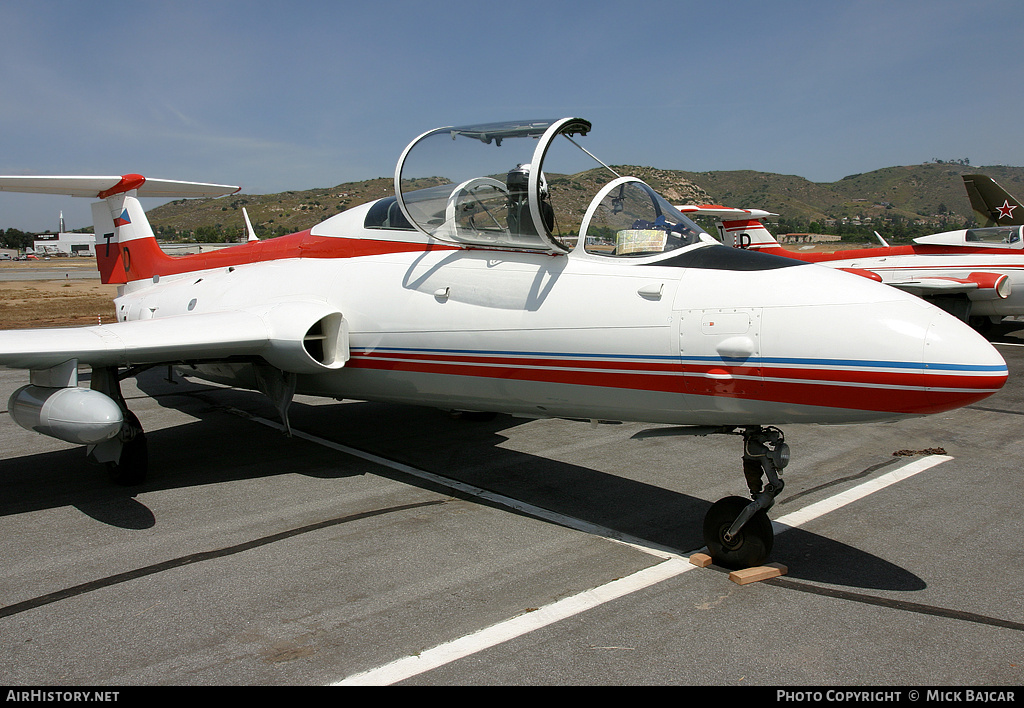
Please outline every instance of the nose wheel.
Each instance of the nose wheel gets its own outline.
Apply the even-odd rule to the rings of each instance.
[[[753,502],[742,497],[730,496],[717,501],[706,514],[703,525],[703,532],[709,555],[713,558],[716,564],[729,568],[737,569],[762,565],[767,559],[772,549],[774,537],[771,523],[765,511],[757,510],[738,531],[731,533],[730,529],[742,513]]]
[[[717,565],[735,569],[758,566],[766,561],[773,547],[774,533],[767,513],[784,486],[780,474],[789,461],[789,447],[785,443],[782,431],[773,427],[751,427],[740,430],[744,440],[743,469],[751,495],[751,499],[734,496],[724,498],[713,504],[705,517],[703,527],[704,538],[709,554]]]

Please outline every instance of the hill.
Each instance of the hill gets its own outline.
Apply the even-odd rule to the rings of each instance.
[[[252,195],[241,193],[216,199],[176,200],[146,212],[151,224],[158,237],[172,239],[176,237],[218,241],[217,235],[238,238],[243,236],[245,230],[244,219],[241,209],[245,208],[259,236],[274,236],[303,230],[348,208],[393,194],[393,181],[387,177],[364,181],[344,184],[333,187],[291,191],[274,194]]]
[[[801,177],[745,171],[696,173],[682,173],[709,192],[719,203],[735,206],[759,208],[777,213],[786,218],[803,218],[809,221],[827,222],[831,220],[872,218],[876,220],[898,216],[908,220],[938,225],[943,221],[966,221],[974,217],[962,181],[962,174],[979,173],[989,175],[1013,194],[1024,194],[1024,167],[973,167],[956,163],[927,163],[919,165],[889,167],[866,173],[851,175],[832,183],[813,183]]]
[[[934,162],[917,165],[889,167],[866,173],[851,175],[832,183],[815,183],[798,176],[748,171],[691,172],[634,166],[615,166],[616,171],[641,178],[674,203],[716,203],[735,207],[764,209],[779,214],[788,230],[815,230],[832,234],[843,225],[860,225],[869,230],[894,222],[917,224],[928,231],[960,227],[974,218],[960,175],[975,173],[988,174],[1017,197],[1024,197],[1024,167],[974,167],[952,162]],[[348,208],[393,194],[393,180],[384,177],[329,187],[262,195],[237,194],[218,199],[174,201],[147,212],[156,233],[163,238],[207,241],[238,240],[244,237],[244,223],[241,208],[245,207],[260,238],[303,230]],[[577,201],[606,179],[599,169],[574,175],[548,175],[552,190],[578,194]],[[586,208],[582,201],[573,210]]]

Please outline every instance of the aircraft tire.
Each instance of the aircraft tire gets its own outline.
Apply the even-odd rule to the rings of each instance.
[[[712,558],[717,565],[733,569],[739,569],[761,565],[766,561],[773,547],[774,535],[770,519],[763,510],[755,513],[731,542],[724,539],[724,535],[743,509],[751,502],[747,499],[736,496],[723,498],[711,506],[705,517],[703,527],[704,539]]]
[[[139,420],[131,411],[126,411],[125,423],[132,427],[135,432],[133,436],[123,444],[119,462],[109,462],[105,464],[110,481],[120,486],[130,486],[143,483],[147,477],[148,469],[148,445]]]
[[[994,327],[991,318],[984,316],[974,317],[969,318],[968,324],[979,333],[986,336],[991,332]]]

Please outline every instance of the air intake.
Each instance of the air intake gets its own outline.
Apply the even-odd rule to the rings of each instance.
[[[332,368],[339,363],[343,364],[348,357],[347,348],[344,344],[346,339],[343,335],[343,316],[339,313],[333,313],[320,319],[310,327],[303,338],[303,347],[310,358],[324,366]]]

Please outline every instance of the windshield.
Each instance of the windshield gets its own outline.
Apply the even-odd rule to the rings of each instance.
[[[625,177],[613,181],[604,187],[592,203],[584,220],[586,252],[598,255],[633,257],[644,256],[671,251],[700,241],[704,231],[643,182],[636,178]]]

